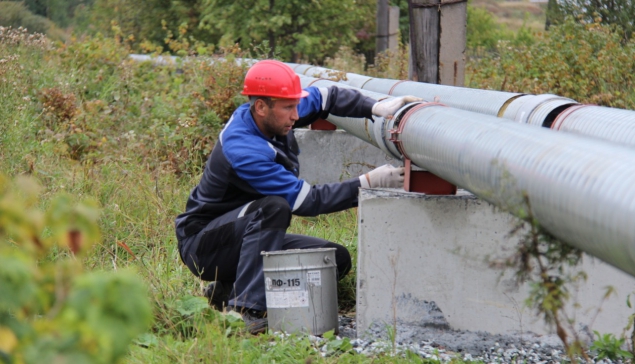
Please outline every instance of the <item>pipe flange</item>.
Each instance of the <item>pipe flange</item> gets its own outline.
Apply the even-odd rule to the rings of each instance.
[[[387,129],[385,125],[389,123],[389,119],[381,117],[376,117],[378,118],[373,117],[374,122],[373,123],[373,133],[378,146],[383,152],[390,156],[397,159],[401,159],[400,153],[396,153],[391,150],[386,142],[385,131]]]
[[[401,156],[400,159],[406,158],[407,159],[411,159],[405,152],[400,137],[410,116],[417,111],[430,106],[442,106],[447,107],[444,104],[436,102],[414,102],[406,105],[396,112],[391,121],[392,121],[387,127],[388,132],[386,134],[390,137],[386,140],[391,142],[385,144],[389,144],[389,148]]]

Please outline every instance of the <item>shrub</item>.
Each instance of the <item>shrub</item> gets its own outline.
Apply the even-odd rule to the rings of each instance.
[[[11,1],[0,1],[0,26],[16,28],[25,28],[31,33],[39,33],[46,34],[52,38],[57,39],[62,39],[63,37],[62,32],[57,28],[53,22],[46,18],[32,13],[24,4],[23,2]]]
[[[142,283],[132,272],[98,272],[84,273],[81,264],[75,257],[85,254],[101,237],[97,226],[98,210],[92,201],[75,202],[69,195],[57,195],[44,211],[38,208],[40,186],[32,179],[20,178],[12,182],[0,174],[0,357],[6,363],[17,362],[36,363],[58,361],[96,363],[110,363],[116,361],[127,353],[130,342],[147,329],[151,319],[151,307]],[[64,258],[48,259],[53,251],[63,251]]]
[[[622,44],[620,34],[614,32],[611,27],[599,23],[583,24],[570,19],[565,24],[552,27],[549,32],[539,36],[533,44],[521,46],[513,46],[509,43],[499,48],[500,55],[491,55],[471,62],[468,66],[468,86],[472,87],[537,94],[551,93],[571,98],[581,102],[613,107],[628,108],[635,108],[635,93],[633,89],[635,78],[635,42]]]

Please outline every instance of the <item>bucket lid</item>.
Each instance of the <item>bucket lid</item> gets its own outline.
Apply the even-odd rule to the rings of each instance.
[[[335,248],[315,248],[311,249],[293,249],[277,251],[262,251],[261,254],[262,256],[281,255],[288,255],[307,254],[319,252],[325,252],[334,251],[337,249]]]

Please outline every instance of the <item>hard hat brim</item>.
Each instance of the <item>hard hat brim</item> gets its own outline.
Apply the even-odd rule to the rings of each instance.
[[[286,96],[282,97],[256,93],[249,93],[241,92],[241,96],[242,95],[250,97],[270,97],[276,99],[293,99],[304,98],[308,96],[309,96],[309,92],[302,90],[300,94],[298,95],[294,95]]]

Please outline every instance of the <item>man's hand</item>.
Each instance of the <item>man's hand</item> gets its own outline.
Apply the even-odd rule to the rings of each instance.
[[[400,97],[395,97],[388,99],[375,103],[372,109],[372,114],[378,116],[386,118],[392,116],[402,107],[406,104],[419,101],[423,101],[423,99],[413,96],[402,96]]]
[[[371,171],[359,177],[362,188],[403,188],[404,180],[404,167],[394,167],[390,164],[386,164]]]

